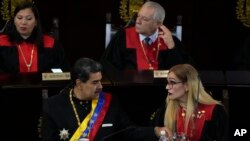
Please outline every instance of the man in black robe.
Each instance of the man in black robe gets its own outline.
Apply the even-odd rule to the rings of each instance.
[[[162,6],[155,2],[149,1],[144,4],[138,13],[135,23],[135,26],[127,26],[116,33],[112,39],[102,57],[101,61],[105,69],[115,68],[117,70],[149,70],[168,69],[174,65],[182,63],[189,63],[193,64],[192,60],[188,53],[184,51],[184,48],[179,39],[173,36],[169,29],[163,25],[163,23],[165,16],[165,11]]]

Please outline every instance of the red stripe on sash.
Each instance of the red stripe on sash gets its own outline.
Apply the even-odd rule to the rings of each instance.
[[[105,93],[104,98],[104,103],[102,108],[96,120],[96,121],[93,126],[91,131],[90,132],[89,137],[89,141],[93,141],[93,140],[95,137],[102,124],[106,114],[109,108],[111,101],[112,97],[111,94],[107,93]]]

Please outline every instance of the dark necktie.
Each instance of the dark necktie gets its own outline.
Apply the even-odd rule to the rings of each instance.
[[[144,42],[148,48],[149,44],[150,46],[150,40],[152,40],[148,37],[147,36],[144,40]]]

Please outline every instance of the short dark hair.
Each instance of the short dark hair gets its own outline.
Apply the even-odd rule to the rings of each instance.
[[[86,82],[89,78],[91,73],[101,72],[102,71],[102,67],[101,64],[96,61],[93,60],[89,58],[82,58],[78,59],[74,65],[74,67],[72,73],[72,78],[73,84],[75,84],[75,80],[78,79],[79,79],[83,82]]]

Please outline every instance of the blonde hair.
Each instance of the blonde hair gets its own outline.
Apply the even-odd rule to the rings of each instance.
[[[169,71],[169,73],[171,72],[175,74],[182,82],[187,83],[188,87],[187,96],[188,94],[187,102],[187,106],[185,118],[185,127],[184,131],[187,132],[188,126],[188,125],[192,119],[192,114],[195,113],[198,103],[205,104],[222,104],[218,101],[214,99],[206,92],[200,79],[197,71],[194,67],[189,64],[180,64],[172,67]],[[180,105],[178,100],[174,100],[170,99],[167,95],[166,102],[167,106],[165,114],[164,123],[164,125],[170,129],[174,132],[175,130],[175,126]]]

